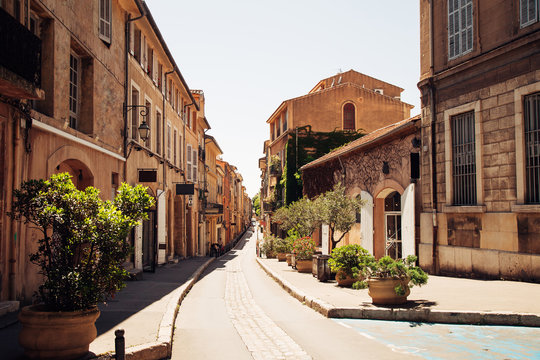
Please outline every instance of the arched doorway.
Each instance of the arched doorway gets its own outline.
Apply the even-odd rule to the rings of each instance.
[[[56,166],[55,170],[55,174],[67,172],[71,175],[71,179],[73,183],[78,190],[82,190],[86,189],[86,187],[94,185],[94,179],[93,175],[90,170],[85,164],[80,161],[76,159],[68,159]]]
[[[401,196],[397,191],[393,191],[385,197],[384,202],[385,232],[385,254],[395,259],[402,258],[402,232],[401,209]]]

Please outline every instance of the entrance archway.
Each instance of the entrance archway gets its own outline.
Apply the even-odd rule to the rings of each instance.
[[[57,174],[66,172],[71,175],[71,179],[73,183],[78,190],[82,190],[86,189],[86,187],[94,185],[94,177],[89,168],[85,164],[80,161],[76,159],[68,159],[56,166],[55,173]]]

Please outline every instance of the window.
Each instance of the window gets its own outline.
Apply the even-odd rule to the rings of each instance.
[[[540,92],[524,97],[524,134],[525,156],[525,174],[526,180],[525,201],[529,204],[540,204]]]
[[[161,150],[162,146],[161,141],[162,127],[161,122],[162,124],[161,113],[158,111],[156,111],[156,152],[159,154],[161,154]]]
[[[197,182],[197,178],[198,172],[197,174],[198,164],[197,151],[194,147],[193,151],[193,155],[192,159],[193,163],[192,165],[193,173],[193,182]]]
[[[343,109],[343,130],[355,130],[355,108],[354,104],[350,103],[346,103]]]
[[[281,117],[279,117],[276,121],[276,126],[277,132],[276,137],[279,137],[281,133]]]
[[[286,110],[283,115],[283,132],[286,132],[288,128],[288,113]]]
[[[171,160],[171,141],[172,143],[171,134],[171,126],[170,122],[167,122],[167,159],[170,160]]]
[[[528,26],[538,21],[538,0],[520,0],[520,24],[521,28]]]
[[[453,59],[472,51],[473,45],[473,9],[472,0],[448,0],[448,35],[449,55],[449,59]]]
[[[153,78],[154,70],[153,65],[154,67],[154,52],[152,48],[150,47],[148,47],[148,57],[147,72],[149,76]]]
[[[174,131],[173,140],[173,161],[174,165],[177,165],[177,130],[175,127]]]
[[[81,59],[76,55],[72,52],[70,55],[70,81],[69,86],[70,90],[69,95],[69,126],[74,129],[77,129],[79,116],[80,100],[81,71]]]
[[[183,146],[182,140],[182,136],[180,134],[178,137],[178,155],[179,167],[183,168],[182,150]]]
[[[192,148],[190,144],[189,145],[188,143],[186,152],[187,154],[187,168],[186,170],[187,180],[190,181],[192,180]]]
[[[271,139],[274,140],[275,138],[275,123],[272,123],[271,126]]]
[[[141,60],[141,31],[135,27],[133,45],[133,50],[134,48],[133,54],[135,58],[140,64]]]
[[[110,44],[111,42],[112,16],[112,11],[111,0],[99,0],[99,38]]]
[[[158,63],[158,70],[157,74],[158,78],[157,80],[158,88],[163,91],[163,65],[160,63]]]
[[[453,192],[454,195],[453,200],[454,205],[476,205],[477,201],[476,172],[476,159],[475,124],[474,111],[464,113],[451,117],[452,155],[452,170]]]
[[[137,141],[138,141],[138,137],[139,117],[139,108],[134,108],[130,111],[131,113],[131,138]],[[138,105],[139,103],[139,92],[136,88],[132,86],[131,106],[132,105]]]

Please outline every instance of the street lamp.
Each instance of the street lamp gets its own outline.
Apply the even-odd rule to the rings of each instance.
[[[150,128],[144,118],[143,120],[139,127],[138,128],[139,135],[142,141],[145,142],[148,140],[150,132]]]

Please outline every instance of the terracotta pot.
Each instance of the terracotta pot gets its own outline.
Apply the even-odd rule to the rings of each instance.
[[[87,310],[58,312],[56,311],[46,311],[47,307],[43,305],[26,306],[22,309],[18,317],[22,325],[22,328],[19,334],[19,342],[25,350],[25,355],[32,359],[54,359],[63,360],[80,358],[88,353],[90,343],[97,337],[97,331],[95,325],[95,321],[99,317],[100,312],[97,306]]]
[[[344,287],[352,287],[352,286],[355,282],[363,280],[363,276],[361,274],[357,277],[355,278],[353,277],[341,270],[339,270],[336,275],[335,278],[339,286]]]
[[[290,254],[286,254],[286,261],[288,266],[292,266],[292,256],[294,255]]]
[[[288,254],[284,253],[277,253],[277,257],[278,261],[282,262],[286,261],[286,255]]]
[[[386,305],[396,305],[405,303],[407,300],[407,296],[411,293],[408,285],[409,279],[376,278],[369,278],[368,283],[369,289],[368,294],[371,296],[373,304]],[[396,295],[395,288],[400,284],[405,290],[405,295]]]
[[[267,253],[266,256],[269,260],[270,259],[276,258],[276,253],[273,251],[271,251]]]
[[[312,260],[296,260],[296,269],[301,273],[311,273],[312,271]]]

